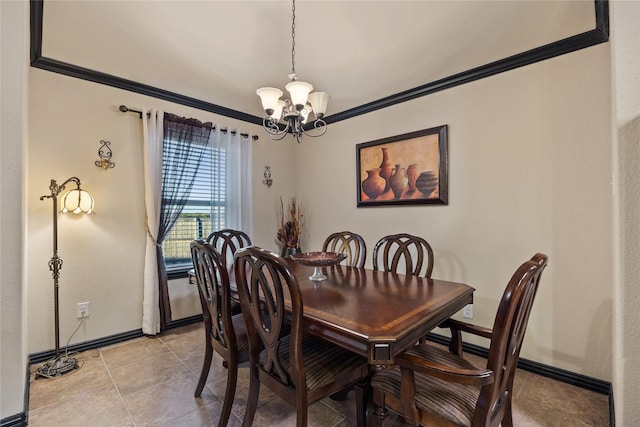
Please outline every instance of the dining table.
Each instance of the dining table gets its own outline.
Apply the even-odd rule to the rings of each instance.
[[[472,302],[474,288],[466,284],[442,280],[362,268],[351,267],[340,264],[321,268],[327,279],[313,282],[310,278],[315,269],[286,258],[300,286],[303,299],[304,330],[365,357],[372,367],[393,366],[394,357],[413,345],[439,324]],[[233,270],[230,269],[232,295],[237,299]],[[196,284],[195,274],[192,269],[189,273],[189,283]]]
[[[287,259],[300,287],[303,301],[304,330],[367,358],[369,365],[380,368],[394,365],[394,357],[413,345],[439,324],[472,302],[474,288],[466,284],[442,280],[368,269],[351,267],[339,264],[321,268],[327,279],[320,281],[309,280],[315,268]]]
[[[472,302],[474,288],[466,284],[436,279],[363,268],[350,267],[340,264],[321,268],[327,279],[313,282],[310,278],[315,269],[286,258],[300,286],[303,302],[304,330],[367,358],[369,365],[380,368],[394,365],[394,357],[413,345],[444,321]],[[237,299],[233,270],[230,269],[232,295]],[[189,273],[189,283],[197,283],[192,269]]]
[[[394,357],[414,345],[442,322],[473,302],[474,288],[466,284],[449,281],[337,264],[320,268],[325,280],[311,280],[311,276],[317,273],[314,268],[286,258],[291,270],[299,285],[303,303],[303,329],[334,344],[366,357],[372,371],[394,367]],[[232,267],[229,271],[232,298],[237,299],[234,272]],[[364,393],[361,398],[368,402],[368,381],[364,381],[355,393]],[[367,407],[364,413],[357,413],[357,427],[366,425]],[[189,283],[197,284],[194,272],[189,271]],[[285,309],[291,310],[290,300],[285,295]]]

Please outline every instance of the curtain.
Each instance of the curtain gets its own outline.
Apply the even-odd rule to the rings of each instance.
[[[167,276],[162,244],[179,217],[189,197],[204,156],[211,152],[206,146],[224,152],[224,167],[216,167],[213,173],[224,174],[225,188],[211,187],[212,191],[224,191],[224,204],[216,214],[224,213],[225,227],[242,230],[251,236],[253,232],[252,213],[252,192],[251,175],[252,146],[250,136],[224,130],[207,123],[153,110],[143,110],[144,155],[144,176],[147,238],[145,257],[143,295],[143,312],[142,329],[145,334],[158,334],[171,319],[171,309],[169,297]]]
[[[146,217],[146,228],[147,232],[143,284],[143,306],[142,329],[144,334],[154,335],[161,331],[161,322],[159,306],[158,277],[157,246],[159,247],[157,238],[158,234],[160,215],[162,176],[163,128],[163,120],[164,112],[144,109],[142,114],[143,124],[144,190]]]
[[[160,308],[160,321],[163,326],[171,321],[171,311],[168,288],[168,283],[162,247],[162,243],[179,217],[189,197],[196,178],[199,166],[206,153],[213,125],[209,122],[203,123],[195,119],[180,117],[166,112],[164,116],[164,143],[162,173],[161,201],[156,251],[158,271],[158,293]]]
[[[211,142],[213,149],[220,149],[226,151],[226,186],[225,227],[245,231],[249,236],[253,236],[252,205],[252,146],[250,134],[241,135],[240,132],[220,130],[218,125],[212,135]]]

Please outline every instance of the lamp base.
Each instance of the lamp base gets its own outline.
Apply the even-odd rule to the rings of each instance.
[[[41,366],[36,370],[36,379],[40,377],[48,378],[61,376],[61,375],[79,368],[80,367],[77,360],[73,357],[61,356],[54,360],[47,362]]]

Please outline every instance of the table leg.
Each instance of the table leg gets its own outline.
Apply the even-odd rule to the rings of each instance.
[[[368,407],[370,403],[370,396],[371,392],[370,381],[369,383],[370,378],[368,377],[357,382],[354,386],[355,398],[356,402],[357,418],[357,427],[366,427],[367,423],[367,417]]]

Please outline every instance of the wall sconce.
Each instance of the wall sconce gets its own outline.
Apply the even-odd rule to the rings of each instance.
[[[271,175],[270,166],[266,165],[268,166],[265,166],[264,177],[263,184],[264,184],[269,187],[271,186],[273,181],[271,177]]]
[[[98,153],[100,160],[95,161],[95,165],[102,168],[106,170],[107,169],[115,167],[115,163],[111,162],[112,152],[109,146],[111,143],[108,141],[101,140],[100,143],[102,144],[99,149]]]
[[[48,361],[36,370],[36,378],[41,377],[56,377],[79,368],[77,360],[73,357],[65,355],[61,356],[60,351],[59,315],[58,280],[63,263],[58,254],[58,223],[57,219],[58,211],[58,195],[64,190],[66,185],[73,182],[77,187],[69,192],[62,197],[62,206],[61,213],[66,213],[71,212],[75,214],[93,214],[94,201],[91,195],[80,188],[80,181],[77,177],[73,177],[66,180],[62,185],[58,185],[56,181],[52,179],[49,188],[52,194],[41,196],[40,201],[49,198],[53,200],[53,255],[48,264],[49,268],[52,273],[54,289],[54,316],[55,338],[55,359]]]

